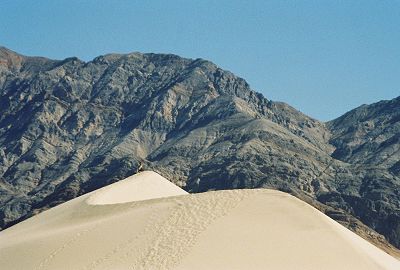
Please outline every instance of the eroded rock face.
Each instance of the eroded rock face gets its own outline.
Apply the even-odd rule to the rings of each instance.
[[[393,137],[391,146],[384,151],[391,151],[390,162],[381,161],[387,165],[375,168],[376,163],[362,163],[363,158],[346,149],[353,147],[354,143],[346,125],[355,125],[357,116],[326,124],[313,119],[283,103],[270,101],[252,90],[245,81],[207,61],[200,59],[186,59],[173,55],[135,53],[124,55],[112,54],[98,57],[87,63],[73,57],[60,61],[22,56],[1,47],[0,56],[0,227],[4,228],[37,212],[135,173],[141,163],[147,169],[153,169],[189,191],[196,192],[219,189],[246,188],[274,188],[290,192],[312,203],[322,203],[344,223],[351,227],[353,215],[387,237],[394,244],[399,246],[399,162],[399,153],[392,150],[400,144],[394,136],[400,132],[390,128],[392,136],[382,127],[380,134]],[[376,155],[370,152],[371,161]],[[369,138],[360,135],[364,141]]]
[[[333,134],[329,142],[336,147],[332,155],[336,159],[352,164],[354,173],[363,180],[355,187],[359,191],[355,194],[346,194],[341,191],[341,195],[324,194],[319,200],[327,204],[337,204],[341,207],[348,207],[350,212],[371,227],[385,235],[399,248],[400,245],[400,145],[400,96],[392,100],[378,102],[374,104],[361,106],[326,124]]]

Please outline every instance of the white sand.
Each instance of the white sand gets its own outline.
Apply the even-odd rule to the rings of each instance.
[[[134,175],[104,188],[97,190],[94,194],[90,196],[87,202],[92,205],[111,204],[124,203],[134,201],[139,201],[174,196],[189,194],[188,193],[158,174],[150,171],[146,171],[139,174]]]
[[[80,197],[35,216],[0,233],[0,270],[17,269],[193,269],[400,269],[400,262],[385,253],[305,203],[291,196],[278,191],[266,190],[240,190],[212,192],[190,195],[154,172],[144,172],[89,194]]]

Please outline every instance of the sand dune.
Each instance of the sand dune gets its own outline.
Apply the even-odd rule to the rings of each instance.
[[[363,269],[400,269],[400,262],[380,250],[305,203],[285,193],[269,190],[243,190],[221,191],[190,195],[154,172],[143,172],[125,180],[80,197],[35,216],[0,233],[0,269],[147,269]]]
[[[87,203],[94,205],[123,203],[135,201],[139,201],[174,196],[189,194],[188,193],[158,174],[150,171],[146,171],[139,174],[134,175],[107,187],[98,190],[88,198]]]

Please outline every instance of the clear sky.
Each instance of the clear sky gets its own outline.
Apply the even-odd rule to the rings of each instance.
[[[400,1],[338,0],[248,1],[211,1],[207,0],[197,1],[147,0],[137,1],[41,0],[0,0],[0,44],[25,55],[38,55],[58,59],[75,56],[88,61],[98,55],[113,52],[127,53],[132,51],[170,53],[186,57],[207,59],[247,80],[253,89],[264,94],[269,99],[283,101],[320,120],[330,120],[359,105],[400,96]]]

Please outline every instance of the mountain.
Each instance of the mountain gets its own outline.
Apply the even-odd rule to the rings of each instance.
[[[392,100],[384,101],[369,105],[363,105],[328,123],[329,128],[332,132],[331,142],[336,148],[332,157],[354,164],[368,165],[385,169],[390,169],[394,174],[399,175],[400,165],[399,157],[400,135],[400,96]]]
[[[395,244],[399,247],[400,239],[400,218],[399,214],[400,202],[400,96],[392,100],[379,102],[374,104],[361,106],[326,124],[332,133],[330,143],[336,147],[332,157],[343,161],[352,164],[354,173],[362,179],[362,184],[357,184],[358,194],[339,194],[335,193],[325,194],[317,199],[326,204],[339,204],[372,228],[382,233]]]
[[[271,101],[251,89],[246,81],[206,60],[198,59],[187,59],[167,54],[110,54],[98,57],[87,63],[74,57],[59,61],[20,55],[5,48],[0,48],[0,227],[5,228],[41,211],[134,174],[142,167],[156,171],[191,193],[212,190],[246,188],[273,188],[288,192],[310,203],[353,230],[386,249],[393,250],[378,233],[382,234],[394,245],[400,248],[400,177],[396,172],[396,164],[379,168],[368,163],[358,163],[345,153],[349,152],[346,147],[353,147],[352,136],[347,126],[358,127],[359,114],[340,120],[324,123],[311,118],[284,103]],[[396,114],[383,109],[375,114]],[[399,159],[399,153],[392,155],[391,160]],[[390,136],[384,128],[380,127],[381,133]],[[372,112],[371,119],[377,116]]]

